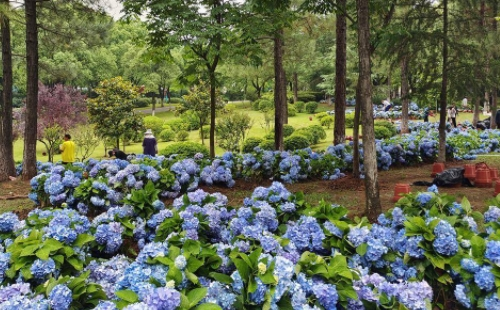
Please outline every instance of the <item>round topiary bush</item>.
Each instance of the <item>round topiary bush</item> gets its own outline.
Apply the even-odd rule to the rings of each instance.
[[[328,115],[320,119],[321,126],[327,127],[329,129],[334,122],[334,117]]]
[[[253,152],[255,147],[259,146],[263,141],[263,139],[259,137],[250,137],[245,140],[243,144],[243,148],[242,149],[243,153],[249,153]]]
[[[168,156],[175,154],[177,154],[182,157],[194,157],[194,155],[198,153],[202,153],[205,157],[209,157],[209,149],[206,147],[204,145],[189,141],[184,142],[179,142],[171,144],[164,148],[160,153],[161,155]]]
[[[170,141],[174,141],[176,136],[175,132],[171,129],[170,128],[166,128],[161,131],[159,137],[162,141],[168,142]]]
[[[270,110],[274,108],[274,104],[273,102],[269,100],[261,99],[259,102],[259,110],[262,111],[266,111]]]
[[[378,139],[387,139],[391,137],[392,137],[390,130],[383,126],[374,126],[375,138]]]
[[[293,135],[284,139],[284,146],[285,150],[289,150],[291,151],[295,150],[302,149],[309,147],[309,142],[307,138],[301,135]]]
[[[291,117],[296,116],[297,112],[294,106],[289,104],[288,107],[288,117]]]
[[[316,113],[315,116],[316,119],[321,122],[321,119],[330,115],[326,112],[318,112],[320,113]]]
[[[283,135],[284,137],[288,137],[288,136],[292,135],[295,130],[296,129],[292,126],[288,124],[284,124],[286,125],[283,125]],[[274,139],[274,134],[273,137]]]
[[[304,137],[308,140],[308,144],[311,145],[316,144],[317,142],[315,137],[313,131],[308,128],[300,128],[295,130],[291,137],[296,136],[300,136]]]
[[[310,114],[314,114],[316,110],[318,107],[318,103],[313,101],[312,101],[305,103],[305,108],[306,112]]]
[[[188,139],[189,133],[187,131],[183,130],[182,130],[178,132],[177,131],[176,137],[176,141],[186,141]]]
[[[390,137],[394,136],[397,134],[397,130],[393,123],[389,122],[391,121],[382,120],[380,121],[376,121],[374,124],[374,126],[381,126],[387,128],[390,132],[391,136]]]
[[[264,150],[274,150],[275,146],[274,140],[263,140],[259,145],[260,148]]]
[[[294,105],[298,113],[300,113],[304,112],[305,107],[305,103],[302,101],[298,101],[294,103]]]

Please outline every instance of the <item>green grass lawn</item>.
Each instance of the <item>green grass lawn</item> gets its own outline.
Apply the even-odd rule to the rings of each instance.
[[[249,106],[248,102],[234,103],[239,107],[236,111],[243,112],[251,117],[253,121],[253,125],[249,132],[249,137],[262,137],[269,132],[264,120],[264,114],[259,111],[254,111],[247,108]],[[297,129],[319,123],[312,114],[302,113],[297,113],[297,115],[289,118],[289,124]],[[330,129],[325,128],[327,135],[326,139],[318,144],[313,146],[313,149],[320,150],[326,149],[333,142],[333,125]],[[133,143],[120,148],[127,153],[142,154],[142,142],[137,143]],[[22,161],[23,145],[23,140],[17,140],[14,144],[14,157],[16,161]],[[177,118],[172,110],[165,112],[158,112],[154,115],[167,121]],[[41,161],[45,161],[49,158],[41,154],[46,151],[43,143],[37,142],[37,159]],[[102,158],[106,156],[104,146],[102,143],[94,152],[91,157],[96,158]],[[459,113],[457,122],[462,122],[466,120],[472,121],[473,113]],[[198,131],[190,131],[188,140],[201,143]],[[317,112],[332,110],[335,107],[324,104],[320,104]],[[158,146],[160,150],[174,142],[165,142],[159,141]],[[435,122],[439,121],[439,116],[435,115],[428,120]],[[217,145],[216,150],[216,154],[221,154],[225,151]],[[346,129],[346,136],[352,136],[353,132],[350,128]],[[55,162],[61,160],[61,156],[56,154],[54,157]],[[272,117],[272,122],[269,127],[273,128],[274,117]],[[208,148],[209,142],[207,137],[205,144]],[[480,120],[488,116],[481,115]]]

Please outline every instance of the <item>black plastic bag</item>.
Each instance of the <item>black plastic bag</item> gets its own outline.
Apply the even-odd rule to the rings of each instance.
[[[463,177],[465,169],[462,167],[458,167],[456,168],[451,168],[446,170],[441,173],[438,173],[435,177],[433,183],[437,185],[438,186],[452,186],[463,183],[464,175]]]

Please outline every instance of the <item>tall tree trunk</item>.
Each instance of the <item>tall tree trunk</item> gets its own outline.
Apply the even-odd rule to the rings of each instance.
[[[443,36],[442,65],[442,81],[440,99],[440,112],[439,135],[439,145],[438,162],[446,162],[446,132],[447,94],[448,72],[448,5],[448,0],[443,0]]]
[[[345,121],[346,99],[346,57],[347,49],[346,45],[347,37],[346,17],[345,13],[346,7],[346,0],[338,0],[337,3],[339,9],[336,14],[336,61],[335,66],[336,70],[335,75],[335,100],[334,131],[334,138],[333,145],[345,143]]]
[[[12,55],[10,29],[10,21],[7,15],[3,15],[1,21],[2,53],[3,79],[3,90],[0,105],[0,182],[7,180],[9,176],[15,176],[16,171],[14,163],[13,150],[12,112],[12,88],[13,84],[12,63]],[[7,7],[9,4],[9,0],[1,0]]]
[[[153,95],[152,100],[152,116],[155,116],[156,100],[156,99]]]
[[[38,48],[37,9],[37,4],[36,0],[25,0],[26,37],[26,45],[27,85],[25,125],[24,140],[23,167],[22,178],[28,180],[37,175],[36,162],[37,127],[37,109],[38,103],[37,99],[38,89]]]
[[[274,60],[275,82],[274,96],[275,112],[275,150],[283,150],[283,128],[285,118],[287,118],[286,113],[283,115],[286,110],[287,105],[286,96],[286,82],[285,73],[283,65],[283,37],[284,31],[281,29],[276,32],[274,39]]]
[[[210,138],[209,142],[210,152],[210,158],[214,159],[215,155],[215,130],[216,108],[216,82],[215,71],[211,71],[213,72],[210,72],[210,99],[211,103],[210,104],[211,108],[210,119]]]
[[[376,149],[374,129],[373,112],[373,105],[371,100],[372,90],[371,74],[370,53],[370,39],[369,16],[369,0],[357,0],[358,32],[359,73],[358,87],[361,111],[364,156],[365,184],[366,203],[365,208],[365,212],[368,218],[371,222],[375,222],[381,211],[379,192]]]
[[[360,116],[361,112],[360,105],[359,88],[357,85],[356,90],[356,100],[354,117],[353,128],[353,175],[355,178],[359,178],[361,174],[360,171],[359,145],[359,138]]]
[[[498,90],[495,86],[492,91],[492,95],[491,110],[490,108],[491,114],[491,119],[490,124],[491,124],[490,128],[493,129],[498,128],[499,124],[496,124],[495,115],[496,117],[497,107],[497,94]]]
[[[409,99],[408,94],[409,96],[408,75],[408,59],[405,55],[401,62],[401,86],[402,108],[401,130],[401,134],[409,133],[408,121],[409,123]]]
[[[293,101],[295,104],[298,100],[298,76],[297,72],[293,72]]]
[[[480,115],[480,111],[481,97],[477,97],[476,99],[475,97],[474,106],[473,123],[474,126],[476,126],[479,121]]]

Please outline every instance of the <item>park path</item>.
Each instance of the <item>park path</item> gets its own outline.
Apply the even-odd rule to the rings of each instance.
[[[175,106],[164,105],[166,106],[162,107],[160,106],[155,108],[155,113],[164,112],[175,110]],[[138,108],[140,109],[136,109],[135,111],[142,114],[151,114],[152,112],[152,108]]]

